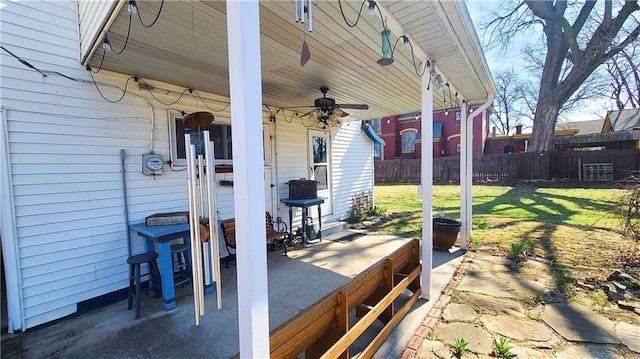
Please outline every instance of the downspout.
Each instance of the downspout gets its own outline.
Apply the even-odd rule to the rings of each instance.
[[[0,188],[1,198],[5,198],[0,206],[0,234],[4,263],[5,280],[7,291],[8,333],[13,334],[15,330],[24,330],[26,326],[24,313],[22,284],[21,279],[22,278],[19,260],[17,231],[11,167],[11,158],[8,138],[8,131],[6,109],[2,108],[0,111],[0,139],[2,140],[0,146]]]
[[[487,109],[493,102],[494,93],[490,91],[487,95],[487,100],[479,107],[470,114],[466,119],[467,132],[468,134],[465,145],[465,150],[467,153],[465,166],[466,180],[463,187],[464,189],[461,193],[461,214],[464,214],[462,224],[463,228],[461,230],[461,247],[466,250],[467,246],[467,239],[473,237],[472,228],[472,193],[473,171],[473,119]]]

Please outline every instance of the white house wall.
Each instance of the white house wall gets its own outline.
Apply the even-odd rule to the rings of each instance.
[[[340,127],[326,129],[330,133],[331,145],[332,195],[333,210],[331,214],[323,213],[323,222],[329,222],[343,220],[349,217],[353,195],[367,191],[373,191],[373,145],[370,139],[362,132],[359,121],[343,123]],[[276,140],[278,187],[279,198],[285,198],[289,197],[287,181],[294,179],[309,178],[309,156],[308,152],[309,130],[321,130],[309,120],[277,116],[276,121]],[[295,208],[293,225],[294,229],[300,226],[301,220],[301,212],[299,208]],[[280,204],[278,213],[284,220],[288,222],[288,209],[286,205]],[[315,210],[311,209],[311,215],[315,216]]]
[[[332,134],[332,165],[333,195],[334,201],[333,207],[334,219],[341,220],[348,218],[352,208],[353,194],[360,194],[364,192],[373,191],[374,181],[374,170],[373,143],[361,129],[361,122],[345,122],[340,129]]]
[[[6,273],[22,283],[23,321],[14,327],[26,329],[76,312],[76,303],[128,287],[127,247],[120,154],[121,148],[126,151],[125,171],[127,183],[129,219],[133,223],[143,221],[146,216],[156,213],[187,210],[186,176],[184,171],[173,171],[165,164],[163,175],[153,177],[141,175],[141,154],[151,151],[162,154],[165,161],[169,160],[169,110],[190,111],[205,110],[188,94],[175,105],[162,105],[129,79],[127,95],[119,103],[108,103],[98,93],[89,74],[79,63],[76,5],[74,1],[3,2],[1,44],[12,52],[42,70],[56,71],[78,80],[74,81],[52,73],[44,77],[2,50],[1,108],[5,110],[15,215],[18,271],[14,269]],[[332,131],[333,214],[325,220],[348,218],[352,193],[373,189],[373,165],[372,144],[360,131],[358,121]],[[287,180],[307,177],[308,130],[299,119],[288,124],[280,114],[276,123],[269,123],[265,113],[265,122],[273,140],[270,165],[265,167],[266,208],[287,221],[288,209],[277,201],[288,196]],[[217,206],[222,218],[233,217],[233,187],[217,186]],[[130,75],[111,73],[103,70],[94,76],[97,81],[124,87]],[[123,91],[107,86],[99,86],[104,95],[111,100],[119,99]],[[209,106],[222,109],[227,100],[211,94],[200,93],[203,97],[220,99]],[[143,251],[142,239],[131,233],[134,253]],[[178,95],[155,92],[156,97],[165,102],[173,102]],[[181,93],[182,87],[153,82],[154,86]],[[216,121],[229,122],[229,112],[215,112]],[[11,231],[2,227],[2,241],[9,243]],[[233,175],[218,173],[217,180],[233,180]],[[7,201],[3,201],[2,211],[11,210]]]

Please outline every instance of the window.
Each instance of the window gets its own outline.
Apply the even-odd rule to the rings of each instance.
[[[204,136],[203,132],[197,129],[185,128],[182,119],[182,115],[175,112],[171,111],[169,116],[170,120],[169,128],[170,136],[170,147],[172,167],[186,167],[185,134],[190,134],[191,142],[195,145],[196,151],[196,156],[200,154],[204,155]],[[216,165],[232,165],[232,132],[231,125],[214,123],[208,126],[210,138],[213,143]],[[264,165],[269,166],[271,162],[271,128],[267,125],[263,125],[263,143]]]
[[[461,113],[460,111],[456,111],[455,115],[455,119],[456,121],[460,121],[461,119]]]
[[[383,146],[382,144],[375,143],[374,146],[374,160],[382,160]]]
[[[203,129],[194,129],[185,127],[181,115],[170,116],[170,133],[171,155],[171,160],[174,167],[186,167],[185,133],[190,135],[191,143],[195,145],[196,155],[204,154],[204,138]],[[220,124],[210,124],[207,128],[209,131],[211,141],[214,143],[215,165],[228,165],[232,164],[232,147],[231,126]]]
[[[402,152],[405,153],[413,153],[415,150],[415,142],[417,130],[415,129],[406,129],[402,131],[401,130],[402,146]]]
[[[381,122],[381,118],[377,118],[375,119],[371,119],[370,121],[370,125],[375,132],[378,133],[382,133]]]

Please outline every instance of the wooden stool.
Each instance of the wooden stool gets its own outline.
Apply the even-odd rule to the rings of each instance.
[[[186,244],[173,244],[171,246],[172,264],[177,265],[177,271],[174,272],[174,286],[184,286],[184,284],[191,282],[192,275],[190,261],[187,255],[187,251],[191,248]]]
[[[149,268],[149,272],[143,276],[149,276],[147,282],[149,283],[149,287],[144,289],[145,293],[149,291],[152,292],[154,298],[159,298],[161,294],[161,279],[158,267],[156,261],[158,254],[154,252],[149,252],[130,256],[127,260],[127,262],[130,266],[130,281],[128,299],[128,310],[133,309],[133,303],[135,300],[135,318],[139,319],[141,315],[140,312],[140,302],[149,298],[142,298],[141,277],[141,264],[147,263]]]

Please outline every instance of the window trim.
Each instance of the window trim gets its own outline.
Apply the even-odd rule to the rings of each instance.
[[[405,150],[404,146],[404,142],[403,135],[410,132],[414,134],[414,138],[413,141],[415,141],[416,137],[418,130],[414,128],[407,128],[400,131],[401,145],[401,152],[404,154],[414,153],[415,151],[415,142],[413,144],[413,149],[409,150]]]
[[[169,110],[169,125],[168,123],[169,131],[169,142],[170,156],[172,169],[176,168],[181,169],[186,168],[186,158],[178,158],[177,149],[177,138],[176,119],[183,117],[182,113],[174,110]],[[233,165],[233,159],[215,159],[214,164],[217,166],[229,166]],[[231,127],[231,124],[215,123],[214,124],[218,125]]]

